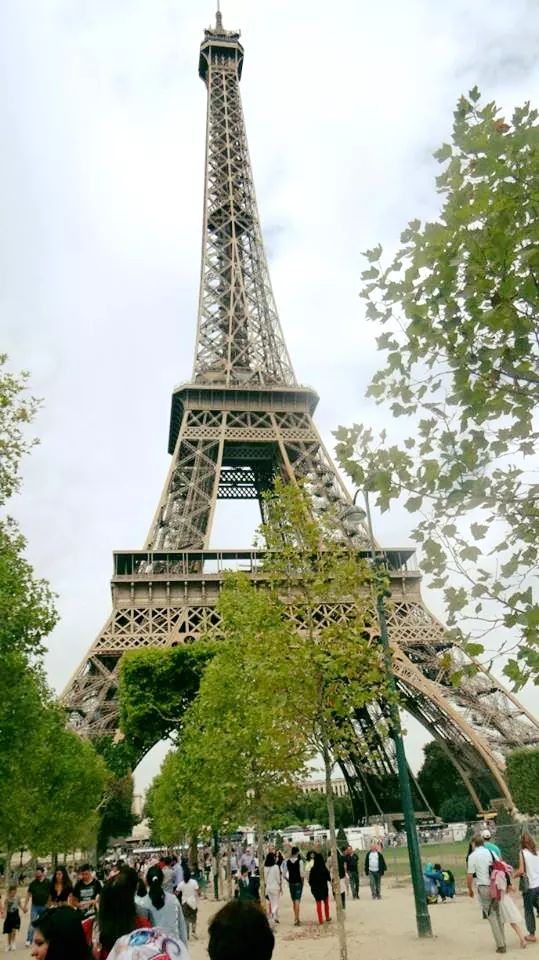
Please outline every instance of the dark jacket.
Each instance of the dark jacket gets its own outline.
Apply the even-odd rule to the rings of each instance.
[[[379,863],[379,872],[381,876],[386,872],[387,868],[385,860],[382,853],[378,851]],[[365,875],[369,875],[369,855],[371,851],[366,853],[364,869],[365,869]]]
[[[308,877],[309,884],[313,896],[316,901],[324,901],[328,896],[328,884],[330,881],[330,875],[327,867],[324,865],[317,867],[313,866],[310,871]]]

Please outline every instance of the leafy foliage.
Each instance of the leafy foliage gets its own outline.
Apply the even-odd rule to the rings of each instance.
[[[127,652],[122,658],[119,687],[120,721],[121,728],[132,749],[133,757],[139,758],[156,743],[176,730],[184,712],[197,693],[204,669],[215,652],[215,644],[205,642],[175,647],[164,651],[153,649]]]
[[[65,728],[65,716],[45,683],[42,664],[45,638],[58,621],[53,594],[46,582],[35,577],[33,569],[24,556],[26,542],[12,519],[0,519],[0,740],[2,747],[0,754],[0,847],[8,852],[15,848],[28,847],[39,853],[91,846],[96,840],[97,812],[105,780],[105,765],[92,746]],[[16,376],[7,372],[5,355],[0,355],[0,506],[20,488],[20,461],[37,441],[27,437],[26,428],[39,406],[38,401],[27,396],[27,373]]]
[[[40,404],[38,400],[27,395],[28,372],[23,372],[17,376],[7,370],[7,355],[0,353],[0,507],[20,488],[20,463],[23,456],[37,443],[37,439],[27,438],[25,426],[31,422]]]
[[[510,789],[518,809],[523,813],[535,816],[539,814],[539,748],[524,748],[513,751],[507,758],[507,777]]]
[[[412,433],[400,444],[390,444],[384,432],[378,438],[362,425],[337,429],[337,457],[356,485],[378,492],[377,504],[386,511],[397,498],[405,497],[405,508],[417,517],[413,537],[421,547],[423,571],[431,575],[431,586],[443,590],[449,623],[472,640],[467,651],[473,655],[483,653],[484,637],[498,627],[511,656],[504,669],[516,687],[539,675],[539,606],[530,586],[538,568],[539,532],[539,486],[536,481],[538,433],[535,412],[539,398],[539,217],[539,114],[527,104],[515,109],[510,122],[503,120],[495,103],[483,103],[476,87],[457,104],[451,140],[435,154],[443,169],[435,183],[444,200],[438,220],[426,224],[413,219],[401,235],[401,245],[390,263],[383,264],[381,246],[365,253],[370,266],[362,275],[367,317],[386,329],[376,341],[386,360],[369,387],[369,395],[390,405],[394,417],[412,419]]]
[[[245,821],[266,824],[271,811],[290,791],[308,756],[304,743],[295,737],[293,705],[287,684],[288,674],[285,663],[278,664],[261,653],[283,643],[289,632],[280,607],[267,592],[254,590],[245,576],[230,576],[225,583],[219,606],[223,619],[223,638],[205,670],[197,696],[184,715],[180,728],[180,749],[169,756],[152,791],[150,805],[155,833],[162,838],[188,833],[198,834],[210,827],[224,831]]]
[[[28,655],[35,655],[43,652],[43,640],[54,627],[58,618],[54,605],[54,596],[46,582],[35,578],[32,567],[23,555],[27,543],[12,520],[0,521],[0,657],[11,651],[18,650]]]
[[[423,747],[424,761],[416,779],[435,813],[445,820],[473,820],[478,812],[471,799],[466,786],[450,757],[438,741],[432,740]],[[490,798],[497,794],[497,789],[489,773],[486,771],[481,775],[471,779],[484,809],[488,809]],[[460,815],[465,810],[466,816]]]
[[[99,822],[97,834],[97,848],[99,855],[105,851],[111,838],[123,837],[129,835],[134,824],[135,820],[132,810],[134,788],[132,775],[128,773],[123,776],[115,776],[109,772],[106,778],[104,795],[99,808]]]
[[[10,651],[3,657],[0,675],[0,735],[2,743],[0,754],[0,777],[3,789],[0,798],[0,846],[9,850],[26,846],[40,853],[94,844],[97,825],[96,809],[101,799],[105,777],[105,765],[89,743],[81,741],[78,735],[65,729],[64,713],[55,703],[46,686],[40,669],[31,665],[20,651]]]
[[[280,807],[274,807],[270,816],[269,825],[272,829],[282,829],[290,825],[297,824],[305,827],[314,824],[319,824],[324,827],[328,828],[328,815],[325,794],[315,791],[307,792],[299,791]],[[347,796],[334,796],[336,826],[345,828],[356,824],[351,799]]]

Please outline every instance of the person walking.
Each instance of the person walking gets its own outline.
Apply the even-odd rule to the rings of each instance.
[[[181,902],[182,910],[185,921],[187,938],[197,939],[196,927],[198,912],[199,886],[197,882],[191,875],[189,867],[184,867],[184,880],[178,885],[177,894],[181,896]]]
[[[49,895],[48,906],[53,907],[69,903],[72,896],[73,890],[70,878],[64,866],[57,866],[49,887]]]
[[[148,891],[145,897],[139,899],[139,905],[148,910],[150,919],[154,927],[158,927],[174,937],[179,937],[186,945],[188,938],[188,930],[184,913],[178,900],[178,896],[165,891],[163,885],[163,873],[160,867],[154,866],[147,871],[146,880]],[[179,892],[184,882],[183,880],[177,888]]]
[[[91,865],[85,862],[80,868],[80,878],[74,886],[72,900],[73,906],[79,909],[83,920],[95,914],[97,907],[99,895],[102,889],[102,884],[94,875]],[[121,867],[118,867],[115,875],[119,874]]]
[[[284,861],[284,876],[289,885],[289,889],[292,902],[294,917],[294,926],[300,926],[300,904],[303,890],[304,878],[304,863],[299,854],[299,847],[293,846],[291,850],[291,857]]]
[[[11,884],[8,888],[2,908],[2,915],[4,919],[3,928],[3,933],[7,936],[6,947],[6,952],[15,951],[15,941],[17,932],[20,928],[20,909],[21,905],[17,890],[16,884]]]
[[[489,922],[496,945],[496,953],[506,953],[507,949],[503,924],[500,914],[500,901],[491,895],[490,882],[490,872],[493,861],[493,854],[484,847],[483,837],[479,835],[473,838],[474,848],[468,858],[466,875],[468,894],[470,898],[474,898],[473,880],[475,875],[477,886],[477,895],[483,911]]]
[[[23,911],[27,914],[29,901],[31,901],[30,921],[27,933],[26,942],[27,947],[31,946],[33,935],[33,923],[46,908],[49,900],[50,885],[42,866],[36,865],[34,873],[34,878],[28,886],[26,896],[22,904]]]
[[[353,899],[359,899],[359,859],[357,853],[354,852],[352,846],[349,844],[343,851],[344,854],[346,870],[350,885],[351,893]]]
[[[264,876],[266,895],[269,905],[269,913],[275,923],[279,923],[279,900],[282,888],[282,881],[281,872],[276,862],[275,852],[271,851],[267,854],[264,866]]]
[[[374,841],[371,844],[370,849],[366,854],[364,866],[365,874],[369,878],[372,900],[381,900],[381,886],[382,878],[387,869],[386,863],[380,847],[378,843]]]
[[[520,888],[523,894],[524,910],[526,927],[528,932],[525,938],[526,942],[536,942],[536,926],[535,911],[539,911],[539,857],[534,839],[528,832],[523,832],[521,839],[521,848],[519,858],[519,866],[514,874],[514,878],[521,878]]]
[[[330,921],[328,885],[331,880],[330,874],[323,857],[321,853],[315,852],[313,856],[313,860],[311,868],[308,875],[308,882],[315,902],[318,921],[319,925]],[[324,910],[324,918],[322,912],[322,907]]]
[[[489,829],[484,829],[481,833],[484,842],[483,844],[486,849],[493,853],[496,858],[501,859],[501,852],[500,848],[497,844],[492,841],[491,837],[491,833]]]

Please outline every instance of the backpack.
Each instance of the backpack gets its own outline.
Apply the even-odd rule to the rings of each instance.
[[[511,884],[511,879],[512,867],[496,856],[490,851],[492,858],[492,862],[489,868],[490,878],[490,882],[489,886],[491,899],[500,901],[502,894],[506,891],[507,886]]]

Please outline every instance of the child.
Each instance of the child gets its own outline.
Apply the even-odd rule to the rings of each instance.
[[[6,952],[15,951],[15,941],[17,932],[20,928],[20,899],[17,893],[17,889],[16,885],[9,885],[3,907],[2,914],[4,918],[3,931],[7,938]]]
[[[440,864],[435,863],[433,869],[441,874],[441,879],[438,880],[438,886],[442,901],[443,904],[448,900],[452,901],[455,895],[455,887],[454,876],[451,870],[443,869]]]

